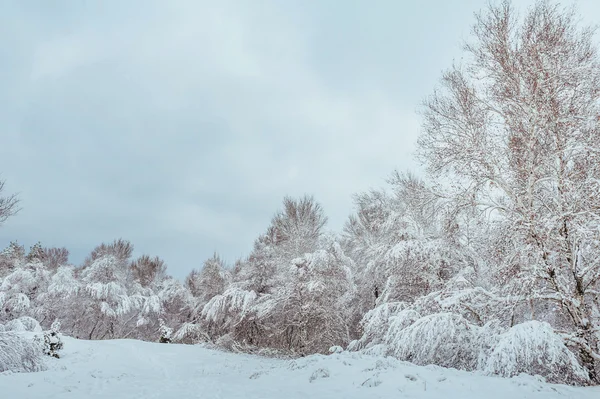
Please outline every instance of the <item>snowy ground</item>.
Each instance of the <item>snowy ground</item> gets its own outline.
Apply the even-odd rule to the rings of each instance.
[[[203,398],[283,398],[287,399],[304,398],[410,398],[479,399],[559,398],[600,399],[600,388],[578,388],[546,384],[533,377],[523,376],[512,379],[493,378],[470,373],[430,366],[420,367],[395,360],[348,353],[336,354],[329,356],[314,356],[292,361],[270,359],[215,351],[196,346],[156,344],[131,340],[83,341],[66,338],[62,360],[49,359],[49,371],[25,374],[0,374],[0,395],[1,399],[68,398],[109,398],[113,399],[134,398]]]

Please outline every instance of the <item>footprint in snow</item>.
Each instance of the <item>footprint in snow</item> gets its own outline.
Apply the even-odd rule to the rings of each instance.
[[[267,373],[263,371],[259,371],[254,373],[248,378],[253,379],[257,379],[262,375],[267,374]]]
[[[377,376],[374,376],[364,381],[361,385],[361,386],[368,387],[375,387],[379,386],[382,382]]]
[[[309,379],[309,382],[313,383],[312,382],[318,379],[326,378],[330,377],[330,375],[329,370],[328,370],[324,368],[321,368],[314,371]]]

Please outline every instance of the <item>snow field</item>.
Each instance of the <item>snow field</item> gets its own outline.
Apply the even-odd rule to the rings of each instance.
[[[64,337],[65,348],[60,359],[47,358],[48,371],[33,373],[0,373],[0,397],[8,399],[96,398],[125,399],[178,398],[227,399],[246,398],[250,399],[343,398],[399,398],[490,399],[551,398],[600,399],[600,387],[584,388],[548,384],[536,377],[522,375],[511,379],[499,378],[434,366],[417,366],[394,359],[349,352],[338,353],[327,356],[315,355],[293,360],[272,359],[249,355],[222,352],[198,346],[150,343],[132,340],[87,341]]]

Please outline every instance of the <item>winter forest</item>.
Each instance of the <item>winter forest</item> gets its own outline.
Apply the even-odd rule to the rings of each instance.
[[[67,248],[45,248],[41,243],[27,249],[15,242],[0,252],[0,370],[36,371],[42,367],[37,354],[17,333],[23,331],[52,331],[83,340],[132,339],[157,342],[210,345],[221,350],[289,358],[346,351],[388,356],[419,365],[435,365],[508,378],[524,373],[543,376],[548,382],[572,385],[600,385],[600,58],[594,29],[581,24],[576,11],[550,1],[538,1],[531,9],[518,11],[508,2],[494,2],[476,16],[461,59],[443,71],[436,90],[425,97],[418,110],[422,122],[416,155],[428,172],[422,176],[411,171],[390,171],[386,186],[354,195],[354,209],[341,232],[326,232],[327,213],[314,197],[285,198],[248,255],[229,265],[216,254],[182,281],[169,276],[167,264],[153,254],[133,259],[133,244],[123,238],[98,245],[81,265],[70,264]],[[21,198],[0,186],[0,223],[18,215]]]

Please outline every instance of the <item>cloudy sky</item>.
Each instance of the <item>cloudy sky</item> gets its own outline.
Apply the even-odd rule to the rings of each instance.
[[[442,70],[461,58],[460,43],[467,38],[474,12],[485,6],[487,0],[359,1],[250,0],[228,1],[8,1],[0,1],[0,173],[8,191],[20,193],[22,211],[0,228],[0,248],[15,240],[28,246],[40,240],[44,246],[66,246],[78,264],[97,244],[122,237],[132,241],[138,254],[158,255],[167,261],[170,273],[181,278],[217,250],[229,262],[248,253],[256,236],[264,230],[285,195],[313,194],[330,216],[329,229],[339,230],[352,210],[352,194],[381,185],[392,170],[419,169],[412,156],[420,122],[415,112],[421,100],[433,90]],[[600,23],[600,7],[595,0],[578,0],[583,17]],[[516,0],[523,7],[531,2]]]

